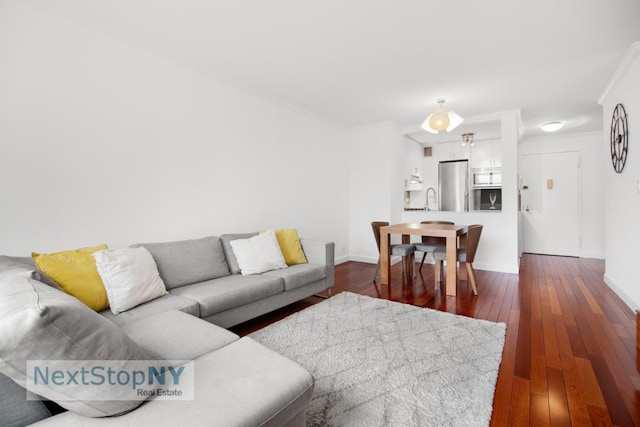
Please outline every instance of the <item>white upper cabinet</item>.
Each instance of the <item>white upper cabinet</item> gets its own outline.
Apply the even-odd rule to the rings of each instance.
[[[433,152],[434,158],[438,161],[470,159],[470,150],[468,146],[464,146],[459,142],[450,142],[439,144],[435,147]]]
[[[498,139],[492,140],[476,141],[471,151],[471,168],[501,167],[501,141]]]

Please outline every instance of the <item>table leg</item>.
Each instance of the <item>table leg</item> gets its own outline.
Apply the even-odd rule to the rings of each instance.
[[[447,237],[446,240],[446,294],[449,296],[456,296],[457,278],[457,237],[456,236],[452,237]]]
[[[386,233],[381,233],[380,238],[380,273],[381,285],[390,285],[390,235]]]

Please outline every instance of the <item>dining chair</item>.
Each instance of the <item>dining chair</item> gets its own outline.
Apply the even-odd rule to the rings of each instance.
[[[483,226],[479,224],[469,225],[468,229],[463,247],[457,249],[457,261],[465,264],[474,295],[478,295],[475,272],[472,264],[475,257]],[[439,289],[439,283],[442,279],[442,264],[446,257],[446,248],[437,248],[433,253],[436,262],[435,271],[435,279],[436,289]]]
[[[419,270],[420,272],[425,260],[427,253],[431,253],[433,254],[436,249],[441,248],[446,248],[446,238],[440,237],[422,236],[422,241],[414,244],[416,248],[416,251],[423,252],[423,256],[420,265]],[[441,224],[454,225],[454,222],[448,221],[422,221],[421,224]]]
[[[402,256],[402,265],[403,283],[408,282],[408,274],[410,271],[413,276],[413,271],[415,264],[415,244],[390,244],[390,255]],[[374,221],[371,224],[378,249],[378,253],[380,254],[380,228],[384,226],[388,226],[390,222]],[[380,256],[379,258],[375,274],[373,280],[376,281],[380,268]]]

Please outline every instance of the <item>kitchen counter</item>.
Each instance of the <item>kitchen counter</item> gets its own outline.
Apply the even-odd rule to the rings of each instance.
[[[415,211],[422,212],[441,212],[445,213],[449,212],[454,213],[454,211],[444,211],[430,210],[428,211],[424,208],[404,208],[405,213],[406,212],[411,212]],[[473,212],[482,213],[498,213],[502,211],[501,209],[485,209],[481,210],[477,210],[467,211],[468,212],[475,213]]]
[[[489,210],[462,212],[444,211],[402,211],[398,223],[419,223],[423,221],[451,221],[457,224],[467,225],[480,224],[484,226],[473,266],[476,270],[495,271],[518,274],[518,259],[511,263],[509,257],[518,251],[517,240],[512,237],[518,233],[517,222],[511,225],[508,220],[510,212],[505,210],[501,211],[497,210]],[[415,237],[412,241],[419,241]]]

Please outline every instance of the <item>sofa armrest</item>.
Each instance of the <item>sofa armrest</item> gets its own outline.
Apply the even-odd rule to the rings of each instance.
[[[334,287],[335,265],[335,258],[334,254],[335,250],[335,243],[312,239],[301,238],[300,240],[308,262],[312,264],[321,264],[326,266],[327,272],[327,283],[328,287]]]
[[[309,263],[315,264],[334,265],[334,248],[335,244],[332,242],[328,242],[312,239],[301,238],[300,240],[306,257]]]

